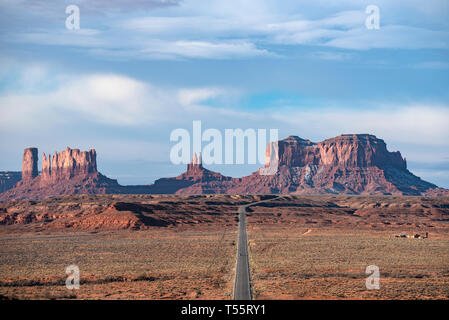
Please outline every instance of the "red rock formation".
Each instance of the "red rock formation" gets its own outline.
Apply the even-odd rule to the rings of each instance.
[[[303,167],[307,165],[341,166],[346,167],[368,167],[372,166],[383,167],[389,166],[404,170],[406,169],[406,162],[401,156],[400,152],[388,152],[384,141],[372,135],[364,134],[354,135],[343,135],[333,138],[325,140],[319,143],[313,143],[309,140],[305,140],[295,136],[291,136],[278,142],[278,152],[279,166],[284,165],[290,167]],[[270,149],[267,149],[268,154]]]
[[[70,149],[68,146],[67,149],[59,153],[55,152],[53,157],[43,154],[42,167],[42,183],[48,183],[60,180],[67,180],[79,175],[87,175],[97,172],[96,157],[96,151],[92,149],[88,151],[82,152],[78,149]]]
[[[436,186],[420,179],[407,170],[405,161],[399,152],[389,152],[384,141],[368,134],[359,134],[357,135],[343,135],[316,143],[295,136],[291,136],[278,142],[278,171],[275,175],[269,176],[260,175],[256,172],[249,176],[242,178],[242,183],[232,188],[227,192],[272,193],[290,193],[313,194],[333,193],[354,194],[378,194],[419,195]],[[267,163],[266,167],[271,164]]]
[[[13,188],[5,192],[0,195],[0,201],[27,199],[39,199],[52,196],[71,194],[91,194],[122,193],[127,191],[114,180],[106,177],[97,171],[96,157],[96,153],[93,149],[88,151],[82,152],[78,149],[67,149],[52,156],[43,154],[42,167],[42,174],[37,176],[37,148],[29,148],[24,151],[23,168],[23,174],[26,178],[21,181]],[[131,188],[132,191],[139,192],[146,191],[146,188]]]
[[[22,180],[28,180],[32,179],[38,175],[38,149],[36,148],[26,148],[24,151],[23,157],[22,168]]]
[[[198,155],[195,153],[194,152],[191,163],[190,162],[187,166],[187,172],[191,172],[196,171],[200,172],[203,168],[204,169],[202,165],[202,157],[200,152]]]
[[[343,135],[316,143],[293,136],[277,142],[277,153],[273,158],[277,160],[277,168],[272,175],[265,175],[258,171],[248,176],[241,178],[224,177],[219,174],[194,165],[195,161],[188,165],[187,172],[175,178],[158,180],[154,186],[157,190],[158,182],[170,183],[172,189],[164,189],[170,193],[194,194],[209,193],[250,194],[296,193],[305,194],[378,194],[417,195],[426,194],[429,190],[433,190],[436,186],[420,179],[407,170],[406,163],[399,152],[389,152],[384,141],[369,134]],[[269,146],[266,152],[266,161],[265,168],[273,165],[270,161],[271,155]]]
[[[42,181],[50,181],[51,179],[51,157],[52,156],[48,155],[48,158],[44,152],[42,155],[42,169],[41,171]]]
[[[293,136],[277,142],[278,148],[275,157],[271,157],[270,149],[267,149],[265,167],[273,167],[270,158],[277,159],[277,165],[270,175],[264,174],[259,170],[248,176],[241,178],[228,177],[202,167],[201,155],[194,154],[191,163],[187,165],[187,171],[177,177],[158,179],[153,185],[139,186],[120,186],[116,180],[109,179],[97,171],[96,156],[95,150],[84,152],[70,148],[51,157],[44,154],[42,164],[42,175],[36,176],[37,149],[25,149],[23,166],[25,178],[12,189],[0,195],[0,201],[16,199],[35,199],[67,194],[89,193],[190,194],[269,194],[288,193],[311,194],[360,194],[429,195],[447,195],[448,191],[422,180],[407,170],[406,162],[399,152],[389,152],[384,141],[372,135],[361,134],[359,135],[343,135],[316,143]]]
[[[233,182],[233,178],[221,175],[221,174],[204,168],[202,165],[201,153],[197,156],[194,152],[191,163],[187,164],[187,171],[179,176],[174,178],[163,178],[156,180],[154,184],[150,186],[151,188],[151,193],[160,194],[170,194],[174,193],[181,194],[202,194],[225,193],[228,188],[228,184]]]

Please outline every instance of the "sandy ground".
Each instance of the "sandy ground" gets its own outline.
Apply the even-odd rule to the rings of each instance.
[[[125,231],[91,234],[24,235],[18,238],[4,237],[0,239],[0,295],[4,297],[23,299],[172,299],[229,299],[232,294],[233,267],[236,234],[234,229],[205,227],[200,230],[163,230]],[[79,266],[81,283],[79,290],[68,290],[65,285],[66,277],[66,267],[73,264]]]
[[[238,205],[260,200],[260,196],[110,196],[75,196],[33,202],[29,201],[0,204],[0,298],[37,299],[231,299],[232,295],[236,250]],[[302,197],[289,195],[285,197],[248,208],[248,238],[253,291],[255,299],[449,299],[449,199],[416,197],[352,197],[340,196]],[[79,290],[68,290],[65,285],[66,277],[65,268],[72,264],[79,266],[81,284]],[[370,265],[378,266],[380,274],[380,290],[366,289],[366,268]],[[423,236],[428,231],[429,239],[398,238],[394,236],[400,233]]]
[[[264,206],[252,207],[253,211],[248,219],[248,232],[253,285],[256,299],[449,299],[449,239],[446,204],[447,200],[424,201],[417,198],[380,199],[373,197],[337,197],[333,200],[328,197],[303,199],[292,197],[284,200],[284,205],[268,207]],[[366,267],[375,264],[379,269],[380,289],[368,290],[366,286]],[[407,235],[424,234],[429,233],[428,239],[398,238],[394,235],[403,233]],[[329,201],[334,204],[339,204],[339,208],[328,208]],[[439,210],[437,216],[429,213],[436,208]],[[304,206],[290,206],[296,203]]]

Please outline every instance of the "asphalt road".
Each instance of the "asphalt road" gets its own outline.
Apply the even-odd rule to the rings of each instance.
[[[250,273],[248,251],[246,228],[246,208],[252,205],[277,199],[283,197],[278,195],[278,197],[265,200],[259,201],[245,205],[239,206],[239,225],[238,246],[237,259],[235,279],[234,292],[234,300],[251,300],[252,296],[250,280]]]
[[[239,225],[238,248],[238,254],[237,259],[235,280],[234,295],[234,300],[251,300],[250,274],[249,267],[248,251],[246,229],[246,206],[239,206]]]

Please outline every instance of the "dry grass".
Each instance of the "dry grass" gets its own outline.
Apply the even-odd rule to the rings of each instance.
[[[228,299],[232,291],[232,271],[234,259],[234,246],[235,232],[231,229],[219,230],[215,229],[184,232],[178,232],[163,230],[124,232],[105,234],[83,234],[48,236],[34,236],[16,239],[8,238],[1,239],[0,254],[0,295],[11,298],[32,299],[62,298],[115,299],[165,299]],[[65,268],[73,263],[79,266],[81,277],[81,289],[72,291],[65,288]]]
[[[303,235],[305,228],[269,228],[266,233],[260,225],[259,228],[250,228],[249,236],[252,276],[256,298],[261,299],[345,299],[449,299],[449,239],[400,239],[392,237],[390,232],[356,232],[348,230],[319,228]],[[365,284],[366,279],[365,268],[370,265],[379,266],[381,281],[381,290],[367,290]]]
[[[230,299],[232,292],[236,251],[235,243],[237,227],[236,218],[238,205],[261,200],[262,196],[203,195],[199,196],[103,195],[81,195],[38,201],[26,201],[0,204],[2,218],[9,217],[0,227],[0,298],[49,299]],[[316,196],[304,197],[289,195],[249,208],[248,224],[250,259],[255,298],[263,299],[449,299],[449,198]],[[65,268],[72,264],[78,265],[81,273],[81,290],[73,291],[65,289]],[[367,290],[365,286],[365,269],[369,264],[380,267],[381,290]],[[430,232],[430,239],[401,239],[393,236],[400,231],[409,234]],[[149,223],[149,217],[162,223]],[[134,227],[129,227],[129,222],[135,223]]]

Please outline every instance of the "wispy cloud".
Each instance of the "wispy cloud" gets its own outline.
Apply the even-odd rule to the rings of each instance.
[[[275,110],[266,109],[261,112],[257,110],[253,112],[213,105],[212,99],[235,97],[242,94],[238,89],[218,87],[165,88],[127,76],[116,74],[99,74],[95,73],[62,78],[49,90],[42,92],[18,89],[5,92],[0,96],[0,111],[4,120],[4,128],[8,127],[15,128],[18,123],[31,128],[56,123],[71,121],[76,116],[88,122],[105,124],[113,126],[129,126],[170,123],[172,125],[183,123],[186,119],[203,119],[218,125],[217,114],[223,116],[222,121],[245,124],[244,119],[252,120],[270,127],[270,123],[287,128],[310,137],[320,135],[324,137],[334,136],[343,133],[370,133],[396,141],[407,143],[415,143],[433,145],[449,145],[449,130],[447,126],[449,119],[449,106],[432,104],[384,105],[371,109],[319,108],[301,108],[277,106]],[[37,77],[46,83],[45,76],[38,70]],[[40,83],[33,80],[28,83],[38,87]]]
[[[194,88],[192,89],[180,89],[178,93],[178,100],[181,105],[186,106],[190,106],[194,104],[200,103],[206,100],[214,98],[221,95],[226,95],[227,91],[221,88]]]
[[[162,153],[166,154],[170,146],[168,139],[170,130],[180,127],[190,129],[193,120],[202,120],[205,128],[277,128],[281,130],[281,138],[292,133],[315,141],[345,133],[372,133],[385,140],[392,150],[400,149],[409,161],[428,161],[448,157],[449,137],[449,105],[428,103],[414,104],[379,104],[371,109],[344,108],[340,107],[328,108],[310,106],[306,109],[279,105],[272,109],[244,110],[245,93],[242,89],[217,86],[200,86],[194,87],[176,86],[166,87],[117,73],[68,74],[61,76],[49,65],[35,63],[21,64],[16,61],[17,86],[0,90],[0,111],[3,123],[0,129],[2,137],[15,137],[13,148],[20,149],[16,145],[20,138],[27,144],[34,141],[42,141],[51,146],[67,143],[87,145],[103,150],[106,157],[114,147],[134,155],[140,147],[145,148],[155,144],[154,149],[137,152],[151,157],[151,152],[159,152],[158,159],[163,159]],[[234,104],[238,107],[231,108],[224,104],[214,104],[219,99],[242,98]],[[0,142],[4,148],[10,142],[4,139]],[[22,78],[26,71],[30,71],[27,78]],[[11,77],[13,71],[9,70],[7,76]],[[129,134],[121,138],[121,132]],[[79,137],[80,133],[89,137]],[[44,84],[45,90],[39,90]]]
[[[367,30],[364,28],[357,28],[346,31],[337,32],[331,39],[322,42],[324,46],[357,50],[380,49],[443,49],[449,49],[449,31],[436,31],[428,29],[408,26],[396,25],[388,25],[382,27],[378,30]]]
[[[125,4],[122,0],[40,0],[2,0],[0,3],[0,7],[8,9],[13,8],[17,10],[23,9],[32,12],[43,13],[49,15],[54,15],[60,13],[62,8],[64,8],[69,5],[77,5],[82,8],[83,12],[92,13],[99,13],[104,14],[107,12],[111,13],[124,12],[146,9],[154,9],[179,5],[183,0],[127,0]]]
[[[95,74],[75,78],[65,83],[60,84],[55,90],[43,93],[27,94],[6,94],[0,98],[1,112],[4,119],[13,126],[19,123],[25,126],[36,127],[44,123],[50,125],[54,122],[62,121],[67,122],[74,114],[90,122],[104,123],[121,126],[147,123],[151,123],[156,120],[160,121],[158,114],[170,107],[173,103],[168,95],[151,86],[128,77],[110,74]]]
[[[115,12],[128,12],[109,19],[82,18],[82,29],[76,32],[69,32],[63,28],[63,11],[58,15],[59,27],[55,28],[56,18],[50,19],[47,26],[40,24],[38,30],[18,25],[3,34],[2,41],[43,45],[53,45],[79,48],[88,53],[114,58],[165,59],[243,59],[251,57],[277,57],[286,55],[283,46],[319,46],[331,49],[356,50],[385,49],[449,49],[449,32],[444,26],[433,23],[406,23],[400,19],[392,19],[389,11],[397,11],[400,6],[381,1],[382,6],[381,26],[380,30],[368,30],[365,26],[366,13],[364,5],[356,5],[356,1],[345,1],[337,7],[326,1],[321,1],[335,11],[324,10],[320,15],[310,4],[304,4],[304,10],[299,10],[299,5],[289,1],[283,6],[277,6],[271,1],[245,1],[236,6],[220,0],[211,2],[185,1],[186,2],[157,0],[147,1],[134,0],[124,5],[117,1],[96,0],[91,2],[79,1],[82,12],[107,10],[102,13]],[[405,12],[411,11],[438,18],[440,13],[433,11],[423,11],[412,2],[403,4]],[[163,8],[152,15],[142,15],[141,9]],[[33,3],[36,8],[52,7],[41,0]],[[21,1],[14,6],[24,11],[25,5],[33,1]],[[324,59],[333,58],[329,52],[320,56]]]
[[[158,41],[154,43],[151,43],[140,51],[140,57],[167,59],[184,58],[220,59],[243,58],[262,56],[276,56],[265,49],[258,49],[255,44],[245,41],[226,41],[216,42],[194,41],[182,41],[168,42]]]
[[[50,127],[58,124],[71,122],[75,119],[81,119],[89,123],[96,123],[119,127],[128,126],[139,126],[167,123],[173,124],[183,120],[187,116],[198,116],[198,112],[203,112],[209,108],[204,102],[217,97],[234,95],[233,90],[217,87],[164,88],[123,75],[110,73],[99,73],[75,75],[69,75],[64,77],[50,76],[47,69],[42,70],[36,63],[17,68],[16,76],[20,77],[13,88],[4,88],[0,95],[0,111],[3,121],[2,130],[11,130],[20,125],[21,129],[32,130],[43,126]],[[53,81],[50,90],[46,85],[49,81]],[[44,83],[45,90],[41,90]],[[27,78],[21,79],[25,74]]]
[[[449,120],[449,106],[426,104],[420,105],[391,105],[375,108],[372,110],[359,110],[339,108],[338,110],[334,109],[310,109],[306,111],[283,110],[282,112],[275,112],[272,117],[295,126],[300,130],[312,136],[316,136],[318,131],[323,136],[329,137],[345,133],[370,133],[389,140],[398,142],[431,145],[442,145],[449,146],[449,130],[447,124]]]
[[[81,29],[75,32],[62,29],[57,31],[52,30],[39,32],[14,34],[14,36],[2,36],[3,40],[16,43],[30,43],[40,45],[63,46],[75,48],[87,48],[87,53],[105,58],[119,59],[132,58],[144,60],[149,59],[160,59],[164,60],[185,59],[224,59],[260,57],[276,57],[277,55],[265,49],[258,48],[252,41],[241,40],[202,41],[180,40],[161,40],[156,38],[150,39],[138,35],[127,39],[122,40],[118,43],[115,39],[104,33],[98,30],[88,29]]]
[[[261,44],[304,45],[322,46],[355,50],[364,50],[376,48],[410,49],[433,48],[447,48],[449,44],[449,32],[408,25],[403,25],[391,23],[385,24],[378,30],[368,30],[365,26],[366,13],[362,10],[351,10],[349,11],[341,11],[323,18],[315,19],[299,18],[294,15],[278,15],[264,16],[264,19],[243,20],[239,17],[189,16],[152,17],[134,18],[124,22],[123,27],[130,30],[152,36],[157,35],[168,37],[176,35],[191,36],[207,38],[221,38],[236,35],[248,41],[257,41]]]

